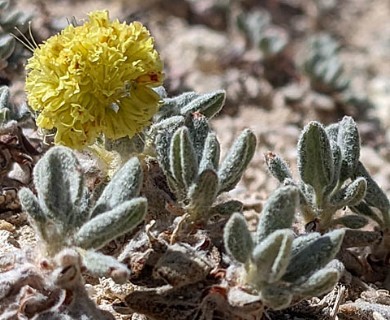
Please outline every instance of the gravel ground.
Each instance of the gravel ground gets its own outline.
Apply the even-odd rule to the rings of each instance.
[[[239,0],[163,0],[61,1],[17,0],[16,5],[23,10],[33,15],[32,28],[36,41],[41,41],[67,25],[67,18],[84,19],[86,13],[96,9],[109,9],[111,18],[117,17],[121,20],[140,20],[150,28],[165,63],[165,84],[169,97],[185,91],[206,92],[224,88],[228,94],[224,110],[211,122],[222,144],[222,151],[226,152],[234,139],[246,127],[251,128],[258,138],[258,146],[254,157],[241,182],[231,195],[244,202],[248,219],[256,219],[264,201],[277,184],[267,171],[264,159],[264,152],[273,151],[283,156],[296,174],[296,144],[303,126],[311,120],[317,120],[327,124],[341,119],[344,114],[352,115],[358,124],[361,133],[362,145],[361,158],[384,191],[390,192],[390,63],[390,2],[383,0],[346,0],[342,1],[322,0],[267,0],[261,1]],[[340,58],[344,64],[346,77],[351,80],[350,89],[356,97],[364,97],[372,106],[340,103],[340,94],[326,94],[313,90],[301,66],[302,58],[308,53],[307,38],[319,32],[325,32],[335,37],[341,45]],[[260,9],[268,13],[271,20],[270,27],[289,39],[286,49],[274,61],[266,59],[263,52],[251,44],[237,26],[236,19],[242,12]],[[12,250],[12,246],[31,246],[34,242],[34,236],[30,227],[25,224],[25,215],[12,213],[0,216],[0,241],[7,244],[2,248],[3,252]],[[111,303],[125,296],[126,288],[114,285],[111,280],[100,280],[100,283],[88,284],[88,289],[94,299],[104,309],[111,310]],[[25,98],[23,91],[23,68],[7,74],[15,103],[22,103]],[[369,316],[347,316],[349,308],[344,319],[374,319]],[[294,319],[280,314],[271,319]],[[130,316],[116,314],[117,319],[131,319]],[[373,291],[378,295],[383,295],[390,299],[387,293]],[[320,306],[324,301],[309,302]],[[373,304],[378,300],[365,298]],[[313,319],[321,318],[313,314]]]

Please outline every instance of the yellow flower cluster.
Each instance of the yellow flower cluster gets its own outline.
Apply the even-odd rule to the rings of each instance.
[[[35,50],[27,65],[26,91],[29,105],[38,113],[37,126],[46,129],[56,129],[55,143],[78,149],[93,143],[101,133],[112,140],[127,136],[131,137],[149,124],[152,117],[158,110],[160,100],[159,96],[152,88],[161,85],[163,80],[163,65],[159,55],[154,46],[154,41],[147,29],[139,21],[128,24],[110,20],[107,11],[96,11],[89,14],[89,20],[80,26],[69,25],[61,33],[50,38]]]

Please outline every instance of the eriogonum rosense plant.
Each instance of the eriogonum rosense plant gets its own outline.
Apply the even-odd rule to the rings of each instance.
[[[30,189],[24,188],[19,191],[19,196],[22,206],[28,213],[40,239],[38,243],[44,257],[51,258],[57,255],[64,250],[73,250],[80,256],[81,262],[90,272],[99,276],[109,276],[120,282],[126,280],[128,273],[128,269],[113,258],[94,251],[103,246],[111,240],[133,229],[142,221],[147,209],[147,199],[138,196],[142,183],[142,172],[138,158],[131,158],[117,173],[106,187],[99,198],[93,206],[89,203],[89,193],[84,183],[84,179],[77,159],[70,149],[63,147],[54,147],[38,162],[34,170],[34,181],[37,191],[37,198]]]
[[[369,263],[377,264],[376,262],[386,260],[390,250],[390,239],[389,235],[390,219],[390,203],[385,193],[373,179],[366,168],[360,160],[360,138],[357,125],[351,117],[346,116],[340,121],[325,127],[321,123],[314,121],[310,122],[303,130],[298,142],[298,169],[300,180],[294,180],[286,162],[279,156],[271,152],[266,154],[266,163],[271,173],[283,184],[298,186],[300,191],[300,200],[299,204],[301,216],[306,224],[306,231],[316,231],[322,233],[341,227],[346,228],[342,249],[338,257],[342,260],[347,269],[357,274],[372,274],[356,257],[356,252],[347,249],[354,247],[369,247],[370,256]],[[348,207],[350,211],[341,210]],[[370,221],[375,223],[368,225]]]
[[[16,30],[21,34],[25,34],[28,28],[28,21],[32,19],[32,15],[24,10],[16,7],[16,1],[4,0],[0,0],[0,69],[2,72],[2,76],[11,77],[11,72],[16,70],[23,65],[23,61],[26,56],[24,47],[16,41],[13,34]]]
[[[224,160],[220,164],[220,146],[215,133],[211,131],[207,117],[200,112],[207,110],[212,110],[211,115],[219,108],[221,103],[218,92],[202,98],[197,97],[187,105],[193,104],[195,112],[182,116],[172,116],[156,124],[157,130],[155,146],[159,163],[167,179],[168,184],[175,195],[178,203],[189,216],[191,221],[202,220],[206,221],[214,214],[231,213],[240,209],[241,205],[236,201],[230,201],[213,206],[218,195],[231,190],[237,185],[254,154],[256,146],[256,136],[248,129],[244,130],[232,145]],[[196,105],[193,101],[197,99],[202,101]],[[171,120],[177,118],[176,122]]]
[[[317,121],[310,122],[303,130],[298,142],[298,170],[300,177],[300,181],[294,182],[287,164],[278,156],[272,153],[266,154],[266,162],[271,173],[282,183],[294,183],[300,187],[300,206],[303,217],[306,223],[315,223],[314,230],[322,232],[334,227],[339,224],[355,229],[363,227],[369,221],[362,215],[348,215],[337,218],[336,213],[345,206],[354,207],[365,199],[368,187],[367,178],[357,172],[359,166],[360,146],[360,139],[357,125],[351,117],[346,116],[339,123],[325,127]]]
[[[334,259],[340,248],[344,235],[344,230],[337,230],[321,235],[317,233],[310,233],[296,238],[291,228],[295,213],[295,209],[299,201],[299,190],[294,186],[285,186],[276,190],[270,197],[262,210],[255,235],[249,231],[244,217],[238,213],[234,213],[224,228],[224,241],[227,252],[238,262],[244,265],[243,274],[239,272],[238,281],[247,286],[253,294],[259,294],[264,304],[274,309],[282,309],[287,307],[303,298],[316,296],[329,291],[335,286],[341,275],[343,267],[338,261]]]
[[[29,106],[38,114],[37,125],[44,129],[56,129],[55,143],[75,148],[80,148],[92,144],[101,133],[112,140],[127,136],[132,137],[146,126],[158,109],[161,97],[152,89],[162,84],[163,77],[163,65],[158,53],[154,47],[154,41],[147,29],[139,21],[129,24],[109,20],[108,11],[95,11],[89,14],[89,20],[79,26],[69,25],[61,33],[50,38],[36,48],[32,57],[28,60],[27,69],[26,88]]]
[[[310,38],[308,42],[309,51],[303,66],[305,72],[309,77],[311,86],[316,90],[320,92],[326,93],[341,92],[349,88],[349,81],[345,76],[344,67],[338,55],[341,46],[331,37],[327,34],[320,34]]]

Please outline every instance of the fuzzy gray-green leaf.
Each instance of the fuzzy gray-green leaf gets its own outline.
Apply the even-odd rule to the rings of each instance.
[[[209,212],[210,216],[217,215],[230,215],[234,213],[235,212],[241,212],[243,208],[243,203],[237,200],[229,200],[224,202],[217,204],[211,208]]]
[[[48,241],[46,235],[45,228],[48,224],[48,218],[45,213],[42,209],[40,205],[38,200],[31,190],[27,188],[23,188],[18,192],[18,196],[22,206],[23,210],[27,212],[29,216],[33,219],[36,226],[43,240]]]
[[[83,194],[81,195],[80,200],[77,207],[74,209],[73,214],[73,219],[72,221],[73,229],[79,228],[85,222],[90,218],[90,214],[91,208],[90,204],[91,200],[91,195],[88,190],[88,189],[85,185],[83,189]]]
[[[170,150],[172,141],[172,137],[178,128],[184,125],[185,119],[183,116],[175,116],[165,119],[153,125],[152,126],[149,133],[150,138],[154,143],[153,147],[147,144],[147,148],[153,149],[154,147],[157,154],[157,158],[160,165],[165,175],[170,176],[172,179],[172,174],[170,170]],[[150,150],[151,154],[154,150]]]
[[[223,192],[228,191],[234,188],[241,178],[243,173],[253,156],[255,151],[256,145],[256,138],[254,134],[249,129],[245,129],[235,141],[229,151],[227,155],[223,161],[218,171],[218,173],[220,184],[220,188],[219,193]]]
[[[330,139],[331,150],[332,154],[333,168],[333,175],[331,181],[324,191],[324,195],[328,196],[330,194],[334,191],[334,189],[339,187],[340,174],[341,170],[342,162],[342,155],[341,150],[337,143]]]
[[[366,179],[362,177],[358,177],[353,181],[345,187],[341,189],[330,198],[330,203],[338,208],[341,208],[345,206],[352,206],[356,205],[362,201],[366,195],[367,185]]]
[[[3,60],[7,60],[13,53],[15,49],[16,41],[12,36],[6,33],[4,34],[0,34],[0,59]]]
[[[175,131],[184,124],[186,118],[180,115],[176,115],[160,121],[153,124],[150,130],[150,135],[155,136],[156,136],[162,133],[171,133],[170,137],[171,136],[172,136]],[[157,146],[161,144],[159,143],[158,142]]]
[[[298,167],[301,179],[305,183],[313,187],[317,197],[316,201],[321,201],[325,188],[331,184],[334,172],[332,153],[329,139],[323,127],[320,123],[314,121],[311,122],[304,128],[298,143]]]
[[[356,229],[345,229],[345,234],[342,245],[344,247],[342,248],[360,247],[365,247],[374,245],[375,243],[379,243],[382,236],[381,232],[379,231],[358,230]]]
[[[355,122],[352,118],[353,117],[345,116],[340,122],[339,127],[337,144],[340,146],[342,157],[341,180],[344,181],[353,175],[357,167],[360,155],[360,138],[357,126]]]
[[[71,150],[65,147],[53,147],[38,162],[34,170],[34,181],[37,189],[38,197],[41,205],[49,210],[45,213],[55,221],[59,222],[64,225],[65,229],[70,228],[73,221],[73,212],[77,207],[84,193],[84,181],[80,166],[77,159]]]
[[[386,195],[383,191],[373,179],[366,169],[363,164],[359,161],[355,172],[354,177],[358,177],[360,176],[365,178],[367,182],[367,189],[366,194],[364,200],[370,205],[377,208],[383,212],[388,212],[390,208],[390,203]]]
[[[293,222],[296,208],[298,204],[299,198],[298,189],[294,186],[285,186],[276,190],[269,198],[263,208],[257,228],[255,244],[258,244],[270,234],[279,229],[283,229],[290,228]]]
[[[189,136],[192,143],[193,148],[195,152],[198,164],[201,160],[205,145],[206,140],[209,132],[210,132],[210,128],[206,117],[200,113],[191,113],[187,118],[185,124],[189,131]]]
[[[171,171],[174,177],[177,182],[178,186],[182,188],[183,194],[190,186],[194,181],[197,174],[198,165],[197,161],[197,157],[194,148],[190,139],[189,132],[186,127],[180,127],[175,133],[172,139],[171,152],[170,157],[171,167]]]
[[[219,161],[220,155],[220,145],[214,132],[209,132],[205,141],[205,142],[201,159],[199,165],[199,172],[201,172],[206,169],[211,169],[218,170]]]
[[[340,277],[340,273],[337,269],[333,268],[328,268],[326,267],[320,270],[319,270],[310,276],[307,280],[296,287],[293,287],[295,293],[303,297],[313,297],[321,295],[330,291],[334,288],[338,281]]]
[[[119,262],[113,257],[105,255],[99,252],[96,252],[92,250],[87,250],[82,253],[83,260],[83,264],[88,271],[94,275],[98,277],[110,277],[117,283],[123,283],[127,280],[130,275],[130,272],[127,267],[123,264]]]
[[[362,228],[367,225],[369,221],[366,217],[359,215],[345,215],[332,221],[332,226],[335,226],[339,224],[345,226],[343,227],[354,229],[358,229]]]
[[[383,222],[378,216],[376,212],[364,201],[363,201],[358,204],[354,206],[350,206],[350,208],[353,212],[364,215],[370,218],[376,222],[380,225],[384,224],[383,223]]]
[[[27,212],[32,219],[37,222],[40,223],[44,224],[47,220],[47,218],[40,205],[38,200],[31,190],[27,188],[23,188],[18,192],[18,196],[22,206],[23,210]]]
[[[0,109],[8,107],[10,95],[10,91],[8,86],[1,86],[0,89]]]
[[[137,157],[133,157],[124,164],[113,177],[109,184],[105,188],[91,212],[90,219],[102,213],[110,210],[122,203],[135,197],[139,194],[142,184],[143,174],[141,166]]]
[[[292,175],[290,170],[286,162],[280,157],[274,153],[273,152],[269,152],[265,154],[265,160],[268,168],[270,172],[279,182],[283,183],[285,179],[291,179]]]
[[[271,285],[267,285],[261,292],[261,299],[264,304],[274,310],[279,310],[287,308],[291,304],[293,296],[290,289],[286,288],[282,288],[277,286]]]
[[[0,89],[0,124],[6,123],[10,118],[11,117],[10,115],[9,100],[10,92],[8,86],[1,86]]]
[[[189,131],[186,127],[183,127],[178,130],[180,135],[180,155],[182,171],[182,178],[187,189],[188,189],[195,180],[198,173],[198,162],[196,152],[193,144],[190,138]]]
[[[250,267],[247,276],[248,283],[259,284],[260,288],[262,283],[273,283],[277,281],[282,277],[286,270],[291,256],[291,251],[294,235],[292,231],[288,229],[280,229],[267,236],[261,243],[257,244],[253,251],[250,263],[255,266]]]
[[[145,198],[137,198],[123,202],[109,211],[102,213],[90,220],[81,227],[75,236],[75,245],[85,249],[90,249],[92,248],[97,249],[101,247],[111,240],[135,228],[143,219],[146,213],[147,207],[147,202]]]
[[[224,243],[226,251],[236,260],[242,263],[246,263],[249,259],[252,252],[253,246],[253,242],[251,234],[248,229],[245,218],[240,213],[234,213],[230,218],[226,224],[224,230]]]
[[[340,229],[329,232],[311,242],[293,255],[286,272],[282,278],[284,281],[293,282],[299,281],[299,279],[309,276],[314,272],[322,268],[332,260],[336,255],[338,253],[342,243],[344,235],[344,230]]]
[[[330,140],[331,141],[337,144],[338,139],[339,127],[339,123],[335,123],[328,125],[325,129],[325,130]]]
[[[181,112],[181,110],[187,106],[190,103],[201,95],[200,93],[189,91],[190,92],[185,92],[179,95],[174,97],[164,98],[163,103],[163,104],[160,108],[159,112],[163,111],[164,114],[168,112],[168,111],[172,112],[167,116],[179,115],[178,114],[182,114],[186,116],[188,114],[182,113]]]
[[[211,169],[203,171],[198,177],[197,179],[190,188],[188,192],[188,197],[190,201],[187,209],[190,214],[190,219],[195,220],[202,218],[207,218],[210,209],[216,198],[219,184],[218,183],[218,177],[215,171]]]
[[[311,232],[309,233],[303,234],[299,236],[293,240],[292,249],[292,255],[294,255],[296,254],[306,247],[311,243],[315,241],[322,236],[320,235],[322,234],[315,232]]]
[[[168,98],[164,98],[163,103],[156,117],[155,115],[155,121],[160,121],[161,118],[167,118],[183,114],[183,116],[188,115],[180,111],[187,106],[192,101],[199,97],[201,94],[194,92],[185,92],[177,96]]]
[[[211,118],[220,111],[224,104],[226,95],[224,90],[219,90],[213,92],[202,94],[197,97],[190,102],[188,104],[181,108],[181,114],[186,116],[186,114],[198,111],[210,119]]]
[[[175,194],[180,200],[186,198],[187,189],[184,182],[183,177],[183,171],[181,155],[181,145],[180,128],[174,134],[171,141],[169,159],[170,167],[169,171],[168,180],[173,187],[174,191],[175,191],[179,194]]]

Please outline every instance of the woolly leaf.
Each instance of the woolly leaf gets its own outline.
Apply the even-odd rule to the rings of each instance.
[[[98,249],[113,239],[135,228],[143,219],[146,213],[147,207],[147,202],[145,198],[137,198],[123,202],[111,210],[100,214],[87,222],[79,229],[75,236],[75,242],[76,246],[86,249]]]
[[[158,113],[154,118],[155,121],[161,121],[162,118],[166,118],[176,116],[180,114],[182,109],[192,101],[200,96],[200,94],[195,92],[186,92],[177,96],[169,98],[164,98],[163,100],[163,104],[160,108]]]
[[[84,193],[84,179],[77,159],[71,150],[65,147],[54,147],[47,152],[44,157],[39,160],[34,169],[34,180],[37,190],[39,201],[43,209],[47,208],[49,210],[46,213],[48,217],[61,224],[67,229],[72,228],[73,214],[74,210],[78,205]]]
[[[328,125],[325,129],[326,132],[330,141],[336,144],[337,144],[338,139],[339,127],[339,123],[335,123]]]
[[[27,212],[29,216],[33,219],[33,223],[37,228],[40,235],[42,239],[46,241],[50,240],[47,236],[46,229],[49,225],[48,218],[41,208],[38,200],[31,190],[27,188],[23,188],[18,192],[18,196],[22,206],[23,210]]]
[[[364,215],[375,221],[379,226],[383,225],[383,222],[376,212],[364,201],[363,201],[358,204],[354,206],[348,207],[350,208],[352,212],[359,214]]]
[[[381,232],[377,231],[356,230],[354,229],[345,229],[345,235],[342,244],[343,248],[360,247],[372,246],[373,244],[378,243],[379,243],[382,237]]]
[[[332,194],[335,188],[338,188],[340,183],[340,176],[342,161],[342,154],[340,148],[336,143],[331,140],[330,141],[332,155],[333,167],[333,175],[331,181],[324,191],[324,195],[327,195]]]
[[[247,282],[256,285],[261,289],[263,283],[273,283],[279,280],[286,270],[290,259],[292,244],[294,237],[294,235],[292,231],[288,229],[282,229],[274,232],[268,236],[254,248],[247,276]]]
[[[190,214],[190,218],[193,220],[197,220],[201,218],[208,218],[207,215],[210,209],[216,198],[218,189],[218,177],[214,170],[210,169],[209,170],[205,170],[198,176],[197,180],[190,188],[188,192],[188,198],[191,199],[187,209]]]
[[[220,183],[220,188],[219,193],[223,192],[228,191],[234,188],[241,178],[242,174],[252,158],[253,157],[256,145],[256,137],[249,129],[245,129],[235,141],[221,165],[218,171],[218,175]]]
[[[230,218],[226,224],[224,230],[224,243],[226,250],[233,258],[239,262],[244,263],[249,259],[253,248],[253,242],[252,237],[247,227],[246,221],[242,214],[234,213]]]
[[[130,275],[130,272],[127,267],[123,264],[119,262],[114,258],[92,250],[87,250],[82,252],[83,264],[89,272],[93,275],[100,277],[109,277],[113,279],[117,283],[122,284],[127,281]]]
[[[293,255],[286,272],[282,278],[284,281],[295,282],[302,278],[309,276],[314,272],[322,268],[334,258],[338,252],[342,243],[344,235],[344,230],[334,230],[322,236],[311,242]]]
[[[313,187],[315,191],[317,205],[321,205],[322,203],[323,192],[327,186],[329,186],[332,182],[334,171],[331,146],[327,135],[324,128],[320,123],[314,121],[311,122],[304,128],[298,143],[298,167],[301,178],[303,182]]]
[[[185,127],[180,127],[175,133],[172,139],[170,158],[171,167],[170,169],[175,180],[177,185],[177,189],[180,193],[178,195],[179,199],[185,199],[187,191],[189,187],[194,181],[197,174],[197,167],[198,167],[196,155],[194,148],[190,139],[188,129]]]
[[[337,143],[341,149],[342,157],[341,180],[344,181],[352,176],[354,173],[358,164],[360,155],[360,138],[357,126],[355,122],[352,118],[353,117],[345,116],[339,124],[338,138]]]
[[[272,285],[269,285],[262,289],[261,294],[261,299],[264,304],[274,310],[279,310],[287,308],[291,304],[293,296],[291,292],[288,288],[283,288]]]
[[[355,229],[359,229],[362,228],[368,224],[368,219],[363,216],[357,215],[345,215],[345,216],[335,219],[332,221],[332,225],[334,226],[339,224],[344,226],[347,228]]]
[[[285,186],[276,190],[269,198],[265,204],[261,214],[257,229],[255,242],[258,244],[275,231],[279,229],[283,229],[290,228],[294,219],[295,209],[298,204],[299,198],[298,189],[293,186]]]
[[[138,158],[134,157],[129,160],[118,170],[102,193],[91,212],[90,219],[102,213],[110,210],[122,203],[138,195],[142,184],[143,172]]]
[[[279,182],[283,183],[285,179],[291,179],[292,175],[288,166],[286,162],[280,157],[274,153],[273,152],[269,152],[265,154],[265,160],[268,168],[270,172]]]
[[[214,132],[209,132],[205,141],[205,145],[204,146],[202,156],[199,165],[199,172],[202,172],[203,170],[210,169],[218,170],[218,167],[220,155],[220,145]]]
[[[24,210],[28,213],[31,218],[38,223],[44,224],[47,220],[47,219],[46,215],[41,208],[38,200],[31,190],[27,188],[21,188],[23,189],[19,190],[18,195],[20,201],[23,209]]]
[[[186,113],[187,112],[181,112],[182,109],[186,108],[187,105],[201,96],[201,94],[196,92],[185,92],[177,96],[169,98],[166,98],[163,100],[163,104],[160,108],[158,115],[160,114],[164,115],[164,118],[169,117],[170,117],[181,114],[186,117],[190,112]],[[194,112],[197,111],[196,109]]]
[[[160,166],[167,180],[168,185],[172,192],[177,196],[184,197],[185,191],[182,184],[175,179],[171,170],[171,158],[173,139],[173,135],[180,126],[184,125],[184,117],[180,116],[172,117],[162,121],[152,126],[151,132],[154,130],[157,125],[159,128],[155,130],[159,131],[155,138],[155,147],[157,154],[157,159]]]
[[[169,171],[171,176],[174,181],[175,189],[171,191],[176,191],[180,192],[176,195],[179,199],[185,199],[187,191],[183,178],[184,174],[183,173],[183,169],[182,165],[183,163],[181,158],[182,154],[181,149],[181,139],[180,134],[182,130],[180,128],[173,135],[171,144],[170,149],[170,155],[169,157],[170,167]]]
[[[194,151],[195,151],[197,163],[201,162],[202,155],[204,151],[205,145],[206,140],[209,132],[210,132],[210,128],[206,117],[200,113],[196,112],[191,114],[186,120],[185,124],[189,131],[189,135]]]
[[[190,138],[189,131],[186,127],[181,127],[183,128],[178,129],[180,140],[180,157],[182,172],[182,178],[187,190],[194,181],[198,173],[198,162],[196,152],[193,144]]]
[[[155,140],[154,146],[157,154],[157,158],[160,165],[166,176],[172,178],[172,174],[170,170],[170,153],[172,137],[178,128],[184,125],[185,119],[183,116],[174,116],[157,123],[152,126],[150,131],[151,141]],[[153,150],[150,151],[153,152]]]
[[[15,38],[14,38],[10,35],[6,33],[0,35],[0,59],[3,60],[7,60],[12,54],[14,52],[16,43]]]
[[[322,268],[324,269],[319,270],[312,275],[304,282],[293,288],[294,288],[294,292],[304,297],[313,297],[321,295],[330,291],[334,288],[338,281],[340,277],[340,273],[337,269],[329,267]]]
[[[235,212],[241,212],[243,208],[243,203],[239,201],[235,200],[228,200],[228,201],[221,203],[218,204],[214,206],[210,209],[210,216],[217,215],[230,215],[234,213]]]
[[[0,89],[0,109],[5,108],[7,108],[9,103],[10,94],[10,90],[9,90],[8,86],[1,86]]]
[[[332,196],[330,200],[331,204],[341,208],[345,206],[352,206],[356,205],[362,201],[366,195],[367,185],[366,179],[362,177],[358,177],[348,185],[341,189]]]
[[[180,115],[176,115],[160,121],[153,124],[151,128],[150,133],[152,136],[157,136],[160,134],[170,133],[171,137],[175,131],[180,127],[184,125],[185,119],[186,118]],[[156,143],[156,147],[157,147],[162,143]]]
[[[85,186],[84,185],[82,197],[80,197],[79,204],[76,208],[74,208],[73,214],[73,218],[72,223],[73,229],[75,229],[79,227],[90,218],[90,194],[87,187]]]
[[[316,232],[312,232],[310,233],[302,234],[293,240],[292,249],[292,254],[293,256],[297,253],[299,252],[306,247],[311,243],[315,241],[322,236],[321,235],[321,234]]]
[[[355,178],[360,176],[366,179],[367,183],[367,189],[366,194],[364,199],[369,205],[377,208],[384,213],[384,219],[389,220],[388,214],[390,207],[390,203],[386,195],[383,191],[373,179],[367,171],[363,164],[359,161],[356,168],[354,176]],[[390,221],[386,221],[389,222],[385,225],[390,225]]]
[[[220,111],[223,106],[225,102],[226,95],[224,90],[220,90],[200,95],[187,104],[181,108],[181,114],[184,115],[195,112],[199,112],[206,116],[206,117],[210,119]]]

